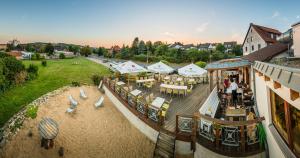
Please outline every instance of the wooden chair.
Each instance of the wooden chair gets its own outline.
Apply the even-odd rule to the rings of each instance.
[[[174,94],[178,96],[179,94],[179,90],[177,89],[173,89],[173,94]]]
[[[179,96],[184,96],[185,94],[185,90],[179,90]]]
[[[171,97],[173,90],[171,88],[167,88],[167,95],[168,93]]]
[[[193,86],[192,84],[188,90],[187,88],[187,92],[189,95],[192,91]]]
[[[164,93],[165,95],[166,92],[166,88],[162,87],[160,87],[160,93]]]

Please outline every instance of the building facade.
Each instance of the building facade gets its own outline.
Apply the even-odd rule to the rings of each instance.
[[[267,46],[272,44],[277,43],[276,38],[282,33],[278,31],[278,30],[257,25],[251,23],[243,43],[243,55],[247,55],[256,51]]]

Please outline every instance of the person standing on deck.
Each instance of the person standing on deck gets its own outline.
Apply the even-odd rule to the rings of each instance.
[[[231,83],[229,87],[232,92],[232,98],[233,104],[235,107],[236,109],[237,105],[237,91],[238,85],[236,83],[235,79],[231,79],[231,81],[230,79]]]

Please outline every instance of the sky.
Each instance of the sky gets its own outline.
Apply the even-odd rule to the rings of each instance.
[[[300,0],[280,0],[105,0],[1,0],[0,11],[0,43],[6,43],[14,38],[18,39],[21,43],[36,42],[70,43],[98,47],[100,46],[109,47],[113,45],[130,45],[135,37],[147,41],[161,41],[170,43],[178,41],[187,44],[193,43],[195,44],[209,42],[239,41],[237,43],[242,43],[250,23],[271,27],[283,32],[290,28],[292,24],[300,21]]]

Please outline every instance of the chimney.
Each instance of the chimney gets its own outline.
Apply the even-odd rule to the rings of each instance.
[[[292,25],[293,36],[293,40],[294,56],[296,57],[300,57],[300,22],[297,23]]]

